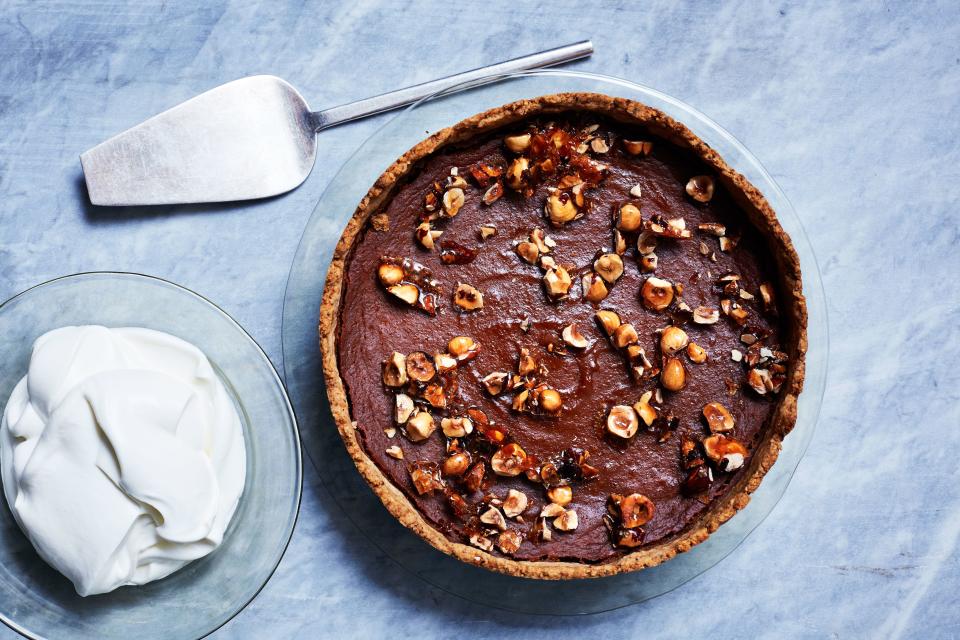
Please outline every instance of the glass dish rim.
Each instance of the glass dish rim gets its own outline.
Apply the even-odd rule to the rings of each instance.
[[[187,287],[161,277],[133,271],[105,270],[92,270],[72,273],[54,277],[28,287],[0,302],[0,312],[18,299],[38,289],[66,280],[86,278],[92,276],[113,276],[133,280],[144,280],[169,286],[186,294],[205,304],[240,331],[253,346],[264,362],[268,365],[270,374],[278,385],[293,431],[297,465],[296,482],[296,502],[288,533],[275,562],[263,581],[251,595],[241,603],[225,618],[197,638],[205,638],[216,632],[234,619],[248,607],[264,589],[276,573],[290,545],[299,520],[303,496],[303,446],[296,412],[283,379],[274,364],[255,338],[226,311],[207,297]],[[33,640],[44,640],[45,636],[41,636],[21,626],[4,614],[0,612],[0,622],[23,637]]]

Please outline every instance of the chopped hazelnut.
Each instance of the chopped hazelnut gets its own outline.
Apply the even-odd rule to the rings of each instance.
[[[632,187],[629,192],[632,197],[638,198],[642,198],[642,189],[641,185],[637,184]]]
[[[516,531],[510,529],[499,534],[496,545],[502,553],[509,554],[513,554],[519,549],[522,544],[523,540],[522,536]]]
[[[435,247],[435,241],[442,235],[442,231],[437,230],[433,230],[429,222],[422,222],[417,228],[414,235],[422,247],[428,250],[433,250]]]
[[[512,161],[507,170],[506,175],[506,183],[513,190],[518,191],[522,189],[524,185],[524,175],[529,167],[529,161],[523,157],[518,157]]]
[[[637,343],[639,339],[637,332],[633,325],[628,323],[625,323],[618,326],[614,331],[612,337],[613,344],[618,348],[622,349],[630,345]]]
[[[627,405],[617,405],[612,407],[606,419],[606,428],[609,433],[617,437],[624,439],[632,438],[636,433],[639,426],[637,415],[633,408]]]
[[[387,287],[399,284],[401,282],[405,275],[404,269],[398,265],[390,263],[382,263],[378,269],[378,276],[381,283]]]
[[[765,282],[759,286],[759,290],[764,309],[767,311],[771,311],[775,309],[775,304],[772,284]]]
[[[457,451],[445,459],[442,465],[441,470],[444,476],[453,477],[457,477],[463,475],[467,470],[471,462],[469,454],[463,451]]]
[[[480,533],[474,533],[469,538],[469,543],[480,549],[488,552],[493,550],[494,543],[487,537]]]
[[[406,424],[406,430],[408,439],[413,442],[420,442],[427,439],[435,430],[436,426],[432,415],[426,411],[419,411],[409,418]]]
[[[614,332],[621,324],[620,317],[615,312],[607,310],[599,310],[595,315],[599,324],[600,324],[608,336],[612,336]]]
[[[463,283],[458,283],[453,295],[454,303],[459,307],[467,311],[471,311],[478,310],[483,308],[483,297],[481,292],[473,286]]]
[[[619,255],[612,253],[605,253],[598,258],[594,263],[594,268],[599,275],[608,283],[615,283],[622,275],[624,271],[623,262]]]
[[[698,202],[707,202],[712,199],[715,187],[714,180],[711,176],[703,175],[699,175],[690,179],[686,185],[686,193]]]
[[[657,270],[658,264],[658,257],[655,253],[651,253],[641,256],[640,263],[641,271],[645,273],[651,273]]]
[[[649,403],[653,395],[651,391],[646,391],[641,397],[639,401],[633,405],[633,407],[637,414],[647,427],[651,427],[658,416],[657,410]]]
[[[613,244],[614,252],[618,255],[623,255],[626,251],[627,247],[625,238],[619,230],[614,229],[613,234]]]
[[[387,291],[404,302],[410,305],[415,305],[419,299],[420,291],[414,284],[400,284],[398,285],[390,286]]]
[[[420,461],[413,464],[410,470],[412,480],[419,495],[423,495],[435,491],[443,489],[444,485],[443,481],[439,478],[439,471],[437,467],[434,463]]]
[[[674,295],[673,285],[668,281],[654,276],[650,276],[645,280],[641,290],[641,296],[644,306],[653,311],[662,311],[669,307],[673,299]]]
[[[541,254],[545,254],[550,252],[556,246],[556,242],[549,236],[547,236],[541,228],[534,228],[529,235],[529,240],[536,245]]]
[[[740,350],[736,349],[731,349],[731,359],[735,362],[741,362],[743,359],[743,354]]]
[[[567,485],[558,485],[547,490],[548,499],[553,503],[561,506],[565,506],[571,502],[573,496],[571,487]]]
[[[541,409],[545,412],[551,414],[555,414],[559,412],[562,407],[562,397],[557,390],[548,387],[544,388],[538,387],[537,401]]]
[[[669,357],[665,359],[660,376],[661,383],[666,390],[673,391],[678,391],[684,388],[686,382],[685,377],[685,370],[682,362],[679,358],[673,357]]]
[[[529,349],[525,348],[521,348],[518,357],[518,363],[517,370],[519,375],[526,376],[535,372],[538,366],[536,361],[530,354]]]
[[[689,339],[686,333],[681,328],[674,326],[669,326],[661,332],[660,345],[661,349],[664,354],[671,356],[675,355],[688,346]]]
[[[446,417],[441,419],[441,429],[445,436],[449,438],[462,438],[473,432],[473,423],[469,418],[463,417]]]
[[[502,531],[506,530],[507,526],[503,515],[500,510],[495,507],[491,507],[480,515],[480,521],[484,523],[493,526]]]
[[[711,402],[704,406],[702,413],[707,422],[709,430],[713,433],[725,432],[733,429],[735,425],[734,418],[727,409],[720,402]]]
[[[720,223],[700,223],[698,226],[698,230],[705,233],[718,237],[723,237],[726,233],[726,227]]]
[[[714,324],[719,320],[719,310],[715,308],[703,306],[697,306],[693,312],[693,321],[694,323],[703,325]]]
[[[502,183],[498,180],[487,188],[481,199],[482,203],[486,205],[491,205],[503,196],[504,192]],[[493,229],[493,232],[488,235],[494,235],[496,231],[495,228],[489,227],[482,227],[481,232],[483,235],[485,229]],[[487,235],[483,237],[486,239]]]
[[[629,203],[623,205],[619,210],[616,221],[616,228],[625,232],[635,232],[641,227],[642,221],[641,213],[638,207],[633,204]]]
[[[406,368],[407,376],[411,379],[418,382],[428,382],[433,379],[436,374],[436,369],[430,357],[423,352],[415,352],[408,355],[406,359]]]
[[[609,152],[609,146],[603,138],[597,137],[590,140],[590,147],[595,153],[602,154]]]
[[[514,489],[510,489],[506,498],[503,503],[503,511],[507,517],[516,517],[522,514],[528,505],[528,497],[523,493]]]
[[[527,405],[530,395],[529,390],[525,389],[515,396],[514,397],[511,406],[514,411],[524,411],[527,409]]]
[[[701,346],[694,342],[691,342],[687,347],[687,354],[692,363],[700,364],[706,361],[707,357],[706,351]]]
[[[457,336],[448,341],[448,352],[452,355],[459,361],[464,361],[469,360],[475,357],[480,347],[472,338],[465,336]]]
[[[561,265],[556,267],[550,268],[544,276],[543,280],[548,296],[554,299],[560,299],[567,295],[572,284],[572,281],[568,272]]]
[[[589,343],[585,337],[581,333],[575,323],[566,326],[562,331],[562,338],[566,344],[573,348],[584,349],[588,347]]]
[[[573,200],[568,193],[557,191],[549,196],[546,204],[545,211],[550,222],[555,226],[561,226],[573,220],[578,215],[577,207]]]
[[[519,243],[516,247],[516,253],[526,262],[530,264],[536,264],[540,254],[538,247],[532,242],[525,241]]]
[[[396,445],[391,446],[386,448],[385,453],[389,456],[393,458],[399,460],[403,460],[404,456],[402,448]]]
[[[637,250],[641,255],[645,255],[653,253],[657,246],[657,237],[648,231],[643,231],[638,235],[637,244]]]
[[[605,299],[610,294],[603,278],[597,274],[592,272],[584,275],[582,279],[583,297],[588,301],[594,303],[598,303]]]
[[[517,443],[510,443],[500,448],[491,458],[491,467],[496,474],[510,477],[519,475],[523,470],[526,465],[527,459],[526,453]]]
[[[438,353],[434,355],[434,365],[438,372],[442,374],[451,371],[457,367],[457,360],[447,353]]]
[[[497,234],[497,228],[492,225],[481,225],[479,230],[482,241],[483,240],[489,239]]]
[[[553,521],[553,526],[557,529],[563,531],[570,531],[575,530],[578,526],[578,519],[576,511],[572,510],[566,510]]]
[[[728,236],[724,236],[719,238],[719,244],[721,251],[725,252],[729,252],[733,250],[736,246],[738,244],[739,238]]]
[[[620,514],[623,527],[630,529],[642,526],[647,523],[653,518],[655,511],[654,503],[650,499],[643,495],[638,493],[634,493],[622,498],[619,503]]]
[[[443,386],[436,383],[431,383],[424,388],[422,392],[422,396],[429,404],[435,408],[442,409],[446,407],[447,401]]]
[[[504,389],[510,374],[506,372],[494,372],[484,377],[481,381],[488,393],[494,396],[499,395]]]
[[[396,395],[395,400],[394,419],[398,424],[402,424],[406,422],[412,414],[414,409],[414,404],[412,398],[406,394],[400,393]]]
[[[514,153],[522,153],[529,147],[531,139],[531,134],[527,133],[528,134],[518,134],[504,137],[504,143],[508,150]]]
[[[389,359],[385,362],[383,372],[383,381],[386,386],[391,387],[400,387],[407,383],[406,362],[406,357],[402,354],[397,352],[393,352]]]
[[[742,467],[748,454],[746,448],[738,441],[733,438],[719,434],[715,434],[703,439],[703,448],[708,458],[716,464],[720,471],[733,471]]]
[[[631,155],[639,155],[646,156],[651,153],[653,146],[653,142],[647,141],[636,141],[624,139],[623,138],[622,143],[625,151]]]
[[[465,194],[462,188],[458,187],[454,187],[447,190],[442,197],[443,209],[447,217],[455,217],[462,207],[465,201]]]
[[[539,515],[540,518],[555,518],[563,514],[565,510],[561,505],[551,502],[543,507]]]

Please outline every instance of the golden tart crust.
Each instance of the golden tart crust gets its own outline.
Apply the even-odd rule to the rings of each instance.
[[[798,256],[764,196],[741,175],[728,166],[720,156],[682,124],[657,110],[631,100],[590,93],[563,93],[519,101],[481,113],[431,135],[395,161],[372,186],[349,221],[334,252],[321,305],[319,331],[326,385],[332,413],[340,434],[359,471],[393,516],[436,548],[467,563],[508,574],[538,579],[570,579],[610,575],[654,566],[697,545],[748,503],[749,498],[778,456],[782,440],[796,422],[797,398],[803,386],[807,317]],[[567,561],[520,560],[503,557],[450,539],[431,524],[368,455],[360,441],[339,367],[337,340],[346,266],[352,250],[366,226],[382,224],[375,216],[392,197],[419,162],[442,149],[473,140],[479,136],[537,116],[570,111],[590,112],[626,124],[642,125],[652,133],[694,153],[715,172],[716,178],[766,241],[774,261],[781,306],[779,312],[787,332],[783,344],[789,358],[787,376],[776,401],[773,413],[736,483],[680,534],[603,563]]]

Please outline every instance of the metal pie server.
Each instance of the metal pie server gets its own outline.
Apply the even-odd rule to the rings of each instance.
[[[591,41],[584,41],[496,64],[313,113],[301,95],[283,79],[267,75],[246,77],[220,86],[199,95],[101,143],[80,156],[90,200],[95,205],[149,205],[231,201],[261,198],[283,193],[300,185],[312,170],[317,152],[316,133],[327,128],[403,106],[453,87],[464,88],[495,81],[504,74],[548,66],[589,56],[593,50]]]

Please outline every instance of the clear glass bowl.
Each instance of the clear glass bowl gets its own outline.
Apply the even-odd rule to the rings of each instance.
[[[234,400],[241,419],[247,452],[246,487],[220,547],[209,555],[191,563],[168,577],[142,586],[121,587],[111,593],[83,598],[76,594],[72,584],[40,558],[16,524],[4,500],[0,512],[0,620],[29,638],[198,638],[207,635],[231,619],[248,604],[272,576],[290,540],[299,510],[302,479],[301,455],[296,420],[280,378],[264,352],[238,324],[214,304],[189,290],[161,279],[129,273],[84,273],[52,280],[28,290],[0,305],[0,404],[5,404],[14,386],[26,372],[34,339],[49,330],[66,325],[92,324],[145,327],[166,332],[195,344],[207,355]]]
[[[497,83],[428,98],[401,113],[376,132],[350,158],[325,191],[307,224],[288,279],[283,318],[283,351],[288,388],[302,422],[305,447],[326,487],[362,535],[412,574],[441,589],[483,605],[527,613],[558,615],[595,613],[637,603],[673,589],[710,568],[737,547],[765,518],[781,498],[812,436],[821,405],[827,368],[828,344],[826,305],[817,261],[799,217],[777,184],[745,147],[713,121],[686,104],[661,92],[624,80],[579,72],[549,70],[512,75]],[[497,574],[462,563],[430,547],[391,517],[358,474],[339,437],[327,404],[317,336],[318,315],[326,271],[343,227],[368,189],[395,159],[430,134],[476,113],[516,100],[560,92],[594,92],[632,99],[662,110],[687,125],[766,195],[800,255],[809,315],[809,345],[805,390],[799,400],[799,419],[793,432],[785,439],[782,453],[747,507],[696,548],[652,569],[600,579],[554,582],[530,580]]]

